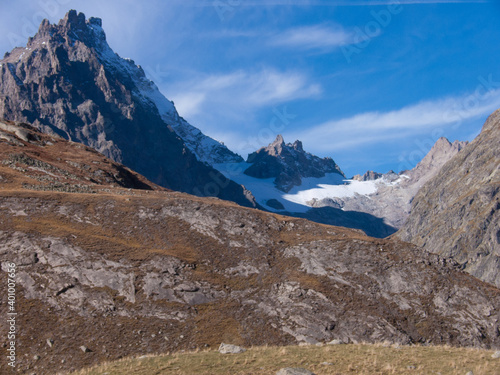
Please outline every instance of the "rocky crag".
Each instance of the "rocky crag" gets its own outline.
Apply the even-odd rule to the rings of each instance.
[[[274,142],[248,155],[247,162],[253,164],[243,172],[250,176],[263,179],[274,178],[276,187],[282,191],[287,192],[294,186],[300,186],[302,177],[324,177],[326,173],[336,173],[346,177],[336,163],[330,158],[320,158],[304,151],[301,142],[297,140],[292,145],[291,143],[285,144],[283,137],[279,134]]]
[[[223,342],[246,346],[255,345],[329,342],[335,339],[344,342],[438,343],[482,347],[500,347],[500,290],[457,269],[453,261],[404,242],[370,238],[357,231],[328,226],[242,207],[230,202],[167,191],[82,145],[39,133],[26,125],[4,122],[0,135],[0,264],[4,272],[11,261],[16,264],[16,308],[20,313],[17,319],[18,368],[22,373],[52,374],[126,356],[207,347],[216,348]],[[0,314],[6,317],[7,297],[5,293],[0,296]],[[0,283],[7,284],[7,273],[0,271]],[[6,361],[1,361],[0,371],[7,374]],[[59,189],[65,182],[70,190]]]
[[[488,119],[478,137],[444,165],[436,176],[428,181],[419,191],[412,203],[410,218],[397,234],[398,238],[415,243],[428,251],[452,258],[471,274],[500,287],[500,150],[498,146],[500,141],[500,111],[496,111]]]
[[[113,52],[107,43],[101,20],[97,18],[86,19],[84,14],[72,10],[57,24],[50,24],[47,20],[43,21],[37,34],[29,40],[25,48],[16,48],[0,60],[0,118],[32,124],[41,131],[90,146],[115,161],[123,164],[142,174],[157,184],[172,189],[202,196],[215,196],[249,206],[256,206],[250,193],[209,166],[207,162],[238,161],[242,159],[228,150],[221,144],[207,137],[190,125],[178,115],[173,104],[160,93],[154,83],[147,79],[142,68],[129,59],[123,59]],[[178,136],[185,136],[185,141]]]

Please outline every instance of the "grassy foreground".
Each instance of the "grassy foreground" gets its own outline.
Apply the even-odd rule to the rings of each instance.
[[[106,363],[94,368],[78,371],[73,375],[119,375],[124,374],[147,375],[179,374],[192,375],[235,375],[252,374],[273,375],[282,367],[303,367],[318,375],[357,374],[371,375],[384,374],[417,374],[466,375],[470,370],[475,375],[500,375],[500,359],[492,359],[493,351],[464,348],[455,348],[444,346],[405,346],[399,347],[379,345],[352,344],[350,345],[301,346],[277,347],[254,347],[241,354],[221,354],[215,351],[207,351],[191,352],[123,359],[116,362]]]

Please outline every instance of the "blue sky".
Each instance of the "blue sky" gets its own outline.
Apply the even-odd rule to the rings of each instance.
[[[162,92],[175,103],[181,116],[243,156],[272,141],[281,132],[286,141],[302,140],[306,150],[318,155],[332,157],[349,176],[371,169],[381,172],[411,168],[421,159],[439,137],[444,136],[451,140],[472,140],[479,132],[487,116],[500,106],[500,25],[500,1],[416,1],[227,0],[151,0],[142,2],[125,0],[19,0],[15,2],[0,0],[0,51],[8,51],[16,44],[23,45],[44,17],[55,23],[71,8],[101,18],[111,47],[122,56],[134,59],[157,84]]]

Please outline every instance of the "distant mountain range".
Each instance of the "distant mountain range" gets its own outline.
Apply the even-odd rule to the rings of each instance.
[[[0,119],[29,122],[41,131],[90,146],[116,162],[122,163],[163,187],[200,196],[216,196],[246,206],[263,208],[326,223],[360,229],[373,236],[384,237],[393,233],[401,226],[408,215],[411,200],[423,182],[462,147],[459,143],[451,147],[444,141],[436,146],[441,152],[431,151],[430,158],[434,160],[426,168],[420,167],[403,175],[368,174],[359,181],[348,181],[339,166],[330,158],[320,158],[305,151],[300,140],[286,144],[280,134],[275,141],[249,155],[247,161],[187,122],[179,115],[173,103],[163,96],[154,83],[147,79],[142,68],[129,59],[123,59],[113,52],[107,43],[101,20],[93,17],[87,20],[82,13],[71,11],[55,26],[44,20],[37,33],[24,48],[16,48],[0,60]]]
[[[397,235],[440,254],[444,251],[481,278],[497,284],[497,252],[498,236],[492,226],[497,224],[496,210],[475,229],[455,224],[446,231],[462,228],[463,233],[446,237],[453,242],[442,247],[436,236],[438,225],[426,226],[432,220],[422,219],[431,211],[441,219],[451,207],[421,211],[424,205],[423,190],[429,198],[441,189],[436,183],[429,188],[427,184],[439,175],[442,184],[444,166],[453,160],[456,166],[448,176],[455,178],[463,172],[458,170],[465,162],[478,163],[487,155],[491,156],[488,162],[493,169],[498,167],[498,155],[492,153],[497,139],[494,130],[485,130],[474,144],[491,143],[491,151],[476,152],[466,160],[456,158],[472,147],[465,142],[450,142],[443,138],[439,139],[424,159],[410,171],[381,173],[372,171],[348,179],[332,158],[320,158],[305,151],[300,140],[287,144],[280,134],[273,143],[250,154],[247,161],[217,141],[207,136],[180,116],[173,103],[162,95],[154,83],[147,79],[142,68],[129,59],[123,59],[113,52],[107,43],[101,20],[71,11],[57,24],[53,25],[45,20],[37,33],[24,48],[16,48],[0,60],[0,118],[20,122],[28,122],[44,133],[87,145],[118,163],[122,163],[162,187],[201,196],[214,196],[243,205],[308,219],[321,223],[359,229],[373,237],[387,237],[403,227]],[[488,231],[487,239],[471,241],[465,234],[476,231]],[[495,174],[481,177],[486,182],[482,185],[476,181],[474,186],[496,186]],[[476,204],[490,197],[494,203],[497,195],[494,187],[492,191],[475,199]],[[437,200],[454,195],[447,189]],[[464,219],[464,213],[452,212]],[[446,217],[445,222],[449,224],[454,221]],[[472,182],[463,179],[464,186]],[[487,142],[483,133],[490,134]],[[474,194],[468,190],[466,196]]]

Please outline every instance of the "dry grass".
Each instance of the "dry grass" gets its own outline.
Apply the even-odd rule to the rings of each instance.
[[[282,367],[301,367],[306,368],[318,375],[356,374],[363,375],[396,374],[400,375],[429,374],[454,375],[459,374],[465,375],[469,371],[473,371],[474,375],[500,375],[500,359],[491,358],[492,351],[444,346],[413,346],[395,347],[380,345],[359,344],[359,345],[264,347],[255,347],[242,354],[223,355],[215,351],[201,351],[122,359],[116,362],[105,363],[97,367],[73,373],[75,375],[117,375],[124,374],[147,375],[167,375],[172,374],[181,375],[237,375],[255,375],[274,374]]]

